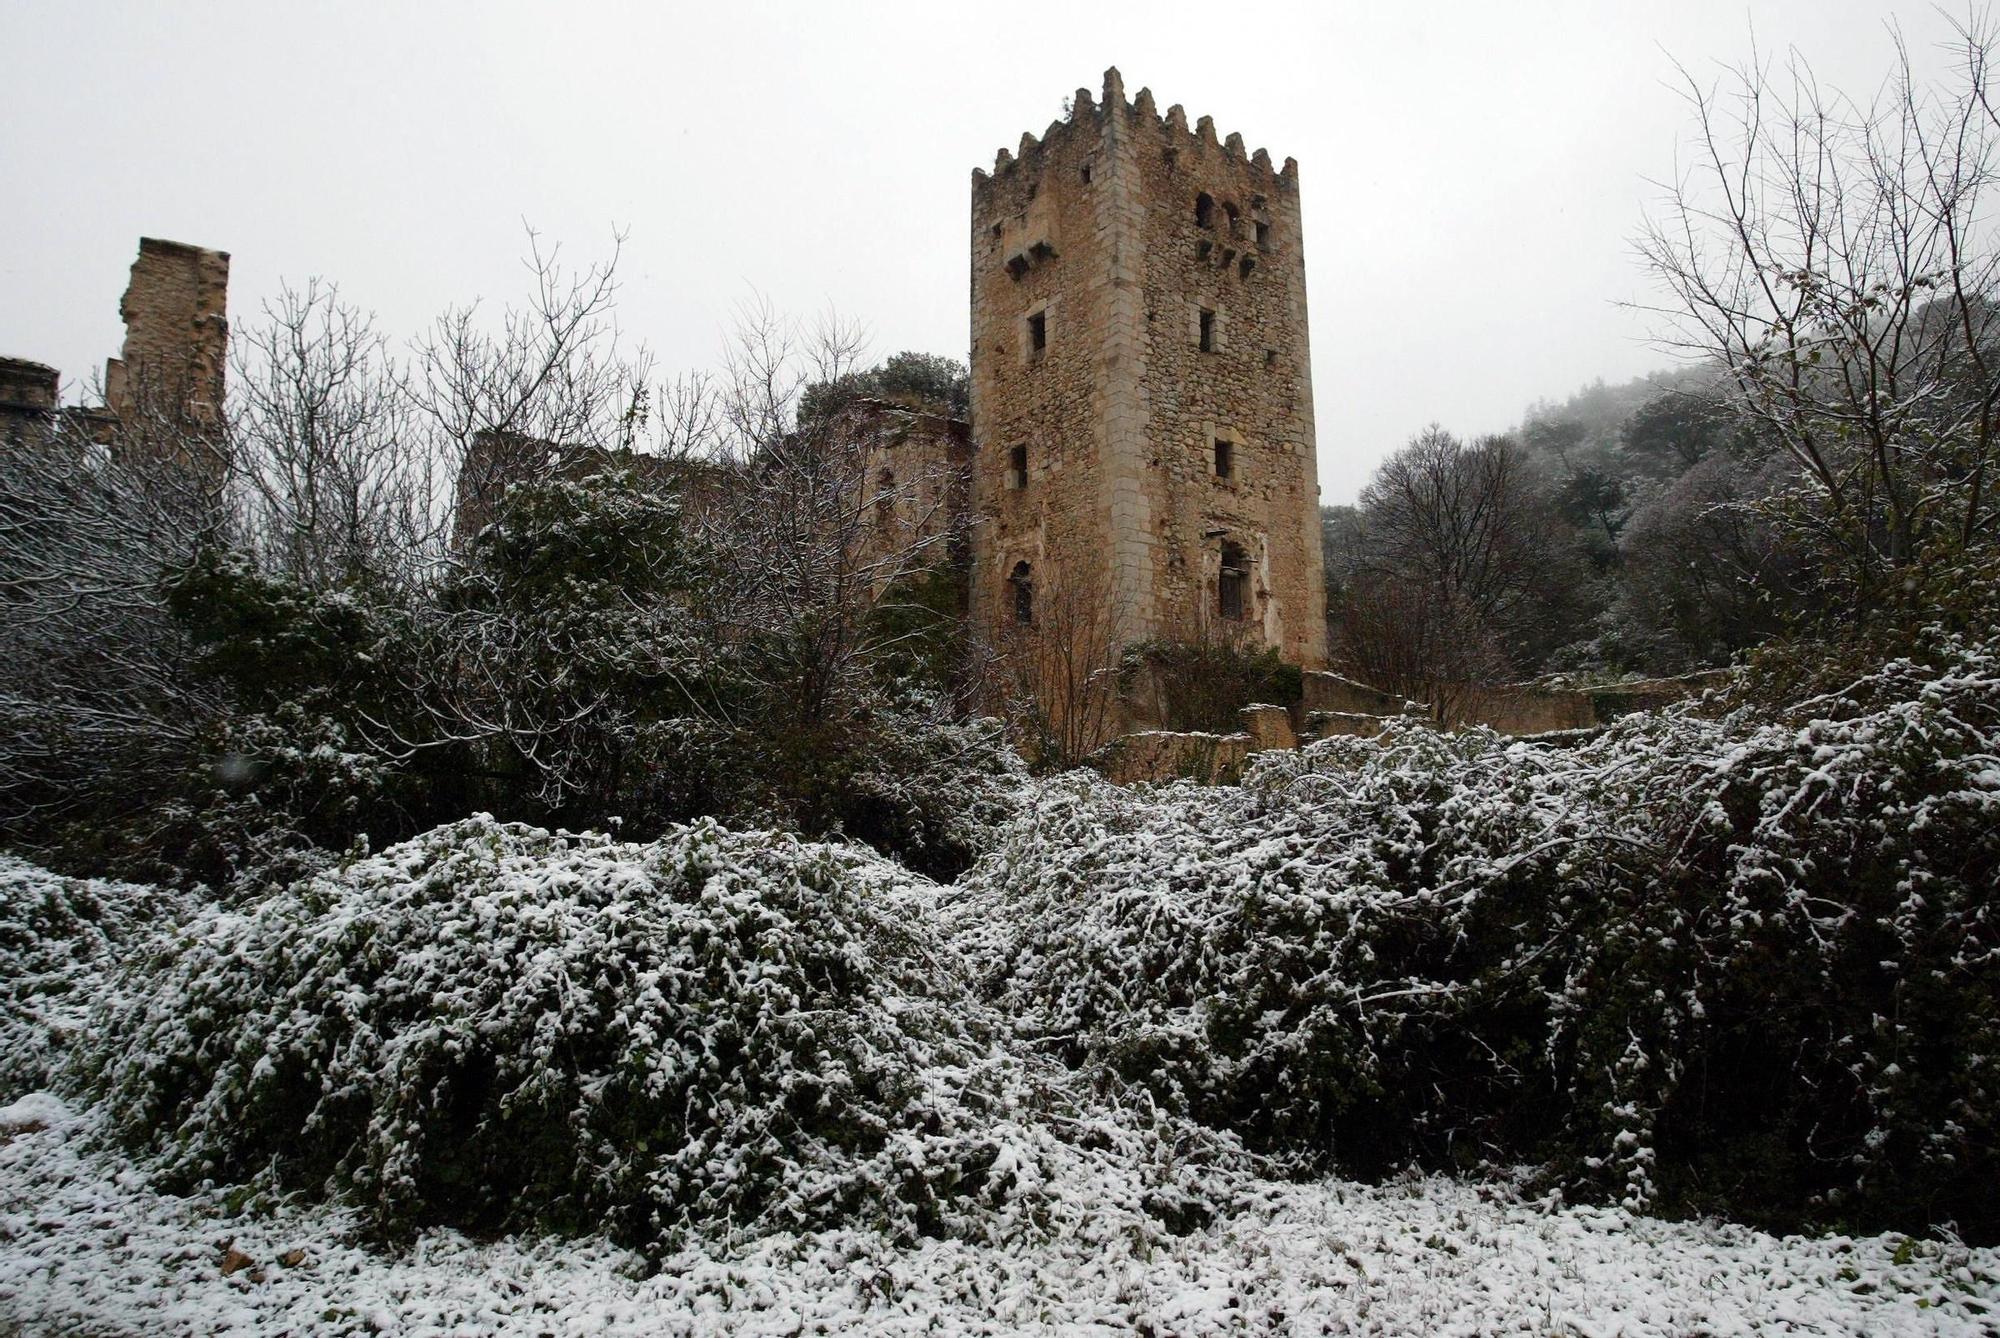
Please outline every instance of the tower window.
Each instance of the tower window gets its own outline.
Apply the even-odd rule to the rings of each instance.
[[[1221,565],[1218,583],[1218,613],[1226,620],[1239,621],[1245,617],[1248,570],[1247,560],[1242,549],[1233,543],[1224,543],[1221,553]]]
[[[1081,167],[1081,179],[1084,184],[1089,184],[1092,180],[1092,165],[1087,163]]]
[[[1047,349],[1047,319],[1046,312],[1036,312],[1028,317],[1027,325],[1030,351],[1039,354]]]
[[[1257,245],[1261,250],[1269,247],[1271,236],[1271,225],[1267,221],[1257,220],[1255,224],[1255,240]]]
[[[1027,626],[1033,624],[1033,592],[1031,566],[1025,561],[1019,561],[1014,566],[1008,578],[1014,619],[1016,625]]]
[[[1028,481],[1027,448],[1024,444],[1010,448],[1007,481],[1009,489],[1018,490],[1025,489]]]
[[[1209,309],[1202,309],[1199,314],[1198,341],[1200,352],[1216,352],[1216,313]]]
[[[1195,199],[1195,221],[1198,227],[1210,228],[1214,227],[1214,200],[1206,193],[1200,193]]]
[[[1238,208],[1233,204],[1225,203],[1224,210],[1227,221],[1227,230],[1230,236],[1237,237],[1241,235]]]
[[[1239,278],[1247,280],[1255,267],[1255,260],[1246,254],[1240,260],[1238,266]]]
[[[1213,468],[1216,477],[1226,479],[1233,477],[1233,442],[1219,437],[1213,441]]]

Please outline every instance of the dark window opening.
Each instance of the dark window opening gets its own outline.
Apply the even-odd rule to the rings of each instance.
[[[1265,349],[1265,364],[1267,368],[1275,368],[1277,364],[1277,351],[1274,349]]]
[[[1216,347],[1215,343],[1216,329],[1216,312],[1204,308],[1199,315],[1199,350],[1205,352],[1214,352]]]
[[[1045,312],[1038,312],[1028,316],[1028,329],[1029,343],[1031,351],[1037,353],[1043,352],[1047,346],[1047,321]]]
[[[1271,233],[1271,226],[1267,221],[1259,220],[1255,224],[1255,242],[1259,248],[1269,248]]]
[[[1010,276],[1017,281],[1026,273],[1029,267],[1029,261],[1025,255],[1017,253],[1006,262],[1006,269]]]
[[[1218,607],[1221,618],[1241,621],[1245,616],[1248,575],[1247,562],[1242,549],[1236,545],[1225,543],[1222,548],[1218,590]]]
[[[1200,239],[1197,246],[1197,258],[1206,260],[1212,251],[1213,247],[1213,242],[1207,239]]]
[[[1202,193],[1197,196],[1195,203],[1195,221],[1198,227],[1211,228],[1214,224],[1214,201],[1207,193]]]
[[[1233,443],[1225,439],[1217,438],[1213,443],[1213,465],[1215,477],[1227,479],[1233,476]]]
[[[1240,236],[1240,221],[1238,209],[1235,205],[1225,203],[1224,210],[1227,221],[1227,231],[1232,237]]]
[[[1255,268],[1255,260],[1247,255],[1240,260],[1238,267],[1239,277],[1246,280]]]
[[[992,239],[999,240],[1003,235],[1003,223],[997,222],[992,225],[991,232]]]
[[[1014,621],[1019,625],[1025,626],[1033,624],[1033,590],[1030,564],[1025,561],[1015,563],[1008,580],[1011,590]]]
[[[1009,453],[1008,478],[1009,489],[1019,490],[1027,487],[1027,448],[1024,444],[1011,448]]]
[[[1092,180],[1092,165],[1085,163],[1081,169],[1081,179],[1084,184],[1089,184]]]

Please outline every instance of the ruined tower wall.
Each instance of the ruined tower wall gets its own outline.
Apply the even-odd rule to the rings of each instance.
[[[1220,142],[1207,116],[1191,130],[1179,105],[1159,120],[1143,91],[1135,108],[1137,193],[1144,202],[1139,243],[1145,308],[1144,371],[1150,451],[1146,478],[1153,508],[1150,575],[1158,604],[1172,622],[1223,632],[1218,586],[1224,544],[1236,546],[1250,565],[1242,616],[1254,642],[1278,648],[1286,660],[1314,668],[1326,662],[1325,602],[1298,177],[1294,161],[1275,173],[1263,150],[1250,157],[1239,134]],[[1229,455],[1227,476],[1217,473],[1217,442]],[[1204,312],[1210,318],[1210,349],[1201,347]],[[1207,222],[1197,218],[1197,202],[1206,198]]]
[[[1064,603],[1073,614],[1100,602],[1111,576],[1109,493],[1103,421],[1119,375],[1107,362],[1118,320],[1111,278],[1125,225],[1111,181],[1113,149],[1087,90],[1079,90],[1069,121],[1053,124],[1040,140],[1024,134],[1018,157],[1002,149],[993,177],[974,173],[971,250],[972,560],[968,603],[975,624],[997,643],[1013,628],[1012,574],[1026,562],[1045,621]],[[1040,316],[1044,346],[1037,351],[1031,322]]]
[[[120,357],[106,362],[105,405],[121,419],[133,423],[145,412],[168,412],[195,426],[219,425],[223,411],[228,331],[226,310],[229,254],[156,238],[143,238],[119,311],[127,329]]]
[[[1116,71],[1109,71],[1101,103],[1079,89],[1068,119],[1000,154],[993,173],[974,172],[972,217],[973,621],[996,644],[1015,631],[1010,575],[1028,562],[1038,610],[1075,616],[1059,605],[1082,597],[1103,614],[1115,642],[1221,635],[1278,648],[1289,660],[1313,667],[1325,662],[1324,598],[1296,164],[1274,173],[1267,154],[1246,155],[1239,136],[1220,143],[1207,119],[1191,131],[1178,107],[1160,117],[1147,90],[1128,104]],[[1219,583],[1224,550],[1241,555],[1248,569],[1239,617],[1224,617]],[[1229,473],[1217,473],[1216,441],[1228,441]],[[1015,449],[1027,447],[1026,478],[1015,476]],[[1198,221],[1195,201],[1205,195],[1211,207]],[[1038,315],[1047,347],[1033,348]]]

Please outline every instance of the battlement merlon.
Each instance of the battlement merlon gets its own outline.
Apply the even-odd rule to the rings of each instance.
[[[1239,131],[1220,136],[1211,117],[1202,116],[1191,131],[1185,110],[1177,103],[1169,107],[1163,118],[1157,111],[1151,89],[1142,87],[1133,101],[1126,101],[1122,76],[1114,66],[1104,73],[1102,98],[1094,101],[1088,89],[1079,87],[1072,97],[1067,118],[1052,122],[1039,138],[1025,131],[1015,149],[999,148],[991,170],[974,168],[971,176],[976,199],[1002,177],[1023,169],[1036,173],[1049,153],[1078,132],[1103,136],[1107,120],[1114,112],[1134,130],[1156,132],[1165,148],[1188,154],[1198,162],[1212,156],[1243,165],[1255,179],[1267,180],[1272,189],[1297,189],[1298,161],[1288,156],[1276,171],[1269,150],[1260,147],[1251,152]]]

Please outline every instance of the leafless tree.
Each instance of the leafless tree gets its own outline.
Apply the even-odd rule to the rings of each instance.
[[[1016,623],[992,652],[1012,731],[1023,752],[1041,766],[1050,768],[1075,767],[1110,742],[1120,726],[1122,693],[1120,679],[1123,651],[1109,607],[1086,583],[1064,579],[1060,571],[1038,578],[1030,593],[1030,620]]]
[[[263,308],[263,321],[239,326],[231,349],[230,436],[245,502],[247,539],[268,568],[310,585],[329,585],[364,573],[408,575],[432,553],[443,496],[442,466],[415,421],[405,382],[387,340],[374,330],[367,316],[341,301],[337,289],[314,280],[302,290],[287,288]]]
[[[802,721],[820,723],[856,691],[863,671],[885,648],[872,631],[870,613],[905,580],[947,557],[953,536],[949,516],[956,488],[951,461],[933,459],[888,477],[876,462],[887,443],[882,422],[869,409],[838,405],[801,415],[808,389],[846,379],[860,367],[865,342],[859,329],[829,316],[803,329],[760,300],[743,307],[730,348],[721,399],[727,436],[722,471],[694,507],[716,551],[727,555],[713,610],[729,640],[763,647],[753,661],[769,692],[781,694]]]
[[[644,421],[652,363],[643,349],[626,349],[614,319],[621,234],[615,238],[611,257],[576,270],[562,264],[559,247],[546,247],[531,228],[525,265],[532,283],[528,304],[504,311],[495,330],[484,321],[476,303],[446,311],[416,347],[408,385],[411,406],[435,441],[433,451],[454,478],[484,439],[514,440],[536,446],[511,463],[516,479],[545,475],[574,452],[635,445]]]
[[[1361,496],[1377,568],[1432,591],[1425,603],[1454,627],[1475,616],[1517,664],[1527,665],[1561,632],[1555,595],[1574,574],[1574,555],[1548,504],[1543,485],[1521,450],[1506,438],[1488,437],[1467,445],[1434,424],[1384,462]]]
[[[71,418],[46,435],[0,439],[0,825],[24,845],[74,811],[135,811],[155,802],[161,786],[217,717],[221,699],[191,673],[192,650],[167,606],[162,580],[185,567],[196,545],[222,525],[216,471],[189,464],[216,459],[213,430],[148,411],[127,424]]]
[[[2000,395],[1995,282],[2000,270],[1991,202],[2000,127],[1988,88],[1996,29],[1990,17],[1977,14],[1955,25],[1956,70],[1937,86],[1919,79],[1899,31],[1891,76],[1868,102],[1824,88],[1796,53],[1774,65],[1755,57],[1712,84],[1681,71],[1694,122],[1694,154],[1668,184],[1639,248],[1663,290],[1668,345],[1726,368],[1736,407],[1760,423],[1812,486],[1819,505],[1792,513],[1794,527],[1846,570],[1864,609],[1881,580],[1939,543],[1965,545],[1992,538],[1991,478]]]

